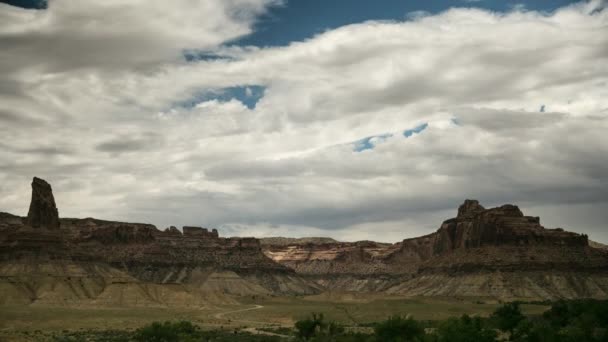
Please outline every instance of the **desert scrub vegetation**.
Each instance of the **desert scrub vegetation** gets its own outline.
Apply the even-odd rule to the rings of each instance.
[[[411,317],[393,316],[384,321],[366,325],[374,328],[372,334],[351,333],[335,322],[326,322],[322,314],[314,314],[309,318],[296,322],[295,326],[297,338],[302,341],[369,342],[479,342],[506,341],[529,342],[608,342],[608,301],[592,300],[572,300],[570,301],[559,301],[551,303],[551,308],[540,316],[528,317],[521,313],[519,302],[505,303],[488,318],[464,316],[433,323],[417,321]]]
[[[229,330],[203,330],[189,321],[177,321],[153,322],[134,331],[86,331],[54,333],[41,340],[48,341],[74,342],[78,341],[105,342],[193,342],[263,341],[332,342],[471,342],[512,341],[523,342],[608,342],[608,301],[589,300],[553,301],[549,310],[540,315],[528,316],[522,314],[519,303],[505,303],[488,317],[471,316],[465,315],[440,321],[419,321],[409,316],[394,315],[380,322],[364,323],[364,332],[328,319],[322,314],[313,314],[296,322],[293,328],[258,328],[251,331]]]
[[[92,331],[64,332],[40,338],[39,341],[68,342],[229,342],[233,341],[256,342],[276,342],[283,340],[278,337],[272,336],[256,335],[245,332],[236,331],[218,330],[205,331],[201,329],[196,325],[188,321],[167,321],[163,322],[154,322],[144,326],[134,331]]]

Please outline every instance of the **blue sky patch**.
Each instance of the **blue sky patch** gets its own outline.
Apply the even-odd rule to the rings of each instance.
[[[372,150],[378,144],[383,142],[389,138],[395,136],[395,133],[386,133],[384,134],[369,136],[365,138],[358,140],[353,143],[353,151],[357,152],[361,152],[367,150]],[[402,134],[404,137],[408,138],[415,134],[421,133],[423,131],[428,127],[428,123],[424,123],[411,129],[404,130]]]
[[[174,104],[174,107],[192,108],[201,103],[214,100],[221,102],[227,102],[233,99],[235,99],[241,102],[252,111],[256,106],[258,101],[264,96],[265,88],[264,86],[256,85],[245,85],[243,86],[229,87],[220,89],[200,92],[186,100],[180,101]]]
[[[1,2],[11,5],[28,9],[44,9],[48,7],[48,3],[47,0],[2,0]]]
[[[287,0],[284,5],[273,7],[257,21],[252,34],[233,41],[232,44],[243,46],[287,46],[290,42],[305,40],[325,31],[347,25],[372,20],[393,20],[400,21],[413,19],[420,14],[436,14],[454,7],[471,7],[500,12],[506,12],[519,8],[549,12],[570,4],[578,2],[571,0],[481,0],[477,1],[465,0],[404,1],[398,0],[355,1],[351,0]]]
[[[352,149],[356,152],[361,152],[365,150],[370,150],[374,148],[377,143],[380,143],[393,136],[393,134],[389,133],[386,134],[370,136],[354,142],[354,149]]]
[[[419,133],[426,129],[428,127],[428,123],[425,123],[411,129],[405,130],[404,129],[403,134],[405,137],[409,137],[416,133]]]

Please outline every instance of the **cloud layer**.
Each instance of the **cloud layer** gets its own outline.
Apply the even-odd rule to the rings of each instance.
[[[0,4],[0,75],[0,210],[22,214],[27,211],[29,179],[34,175],[48,179],[54,186],[61,215],[150,222],[159,226],[195,224],[217,226],[227,235],[327,235],[343,240],[368,239],[394,241],[432,231],[466,198],[477,198],[487,205],[518,203],[527,213],[541,216],[546,226],[558,226],[585,233],[598,240],[607,241],[605,213],[608,208],[608,68],[608,12],[603,1],[576,4],[548,14],[517,9],[505,14],[473,9],[452,9],[434,16],[417,15],[401,22],[368,22],[342,27],[288,46],[267,48],[229,46],[229,41],[251,32],[257,16],[280,2],[265,0],[143,2],[137,1],[80,2],[52,0],[47,11],[23,10]],[[265,89],[254,107],[237,97],[208,95],[232,88]],[[182,56],[187,49],[204,51],[223,57],[186,61]],[[427,128],[406,136],[398,133],[423,125]],[[357,148],[367,137],[365,148]]]

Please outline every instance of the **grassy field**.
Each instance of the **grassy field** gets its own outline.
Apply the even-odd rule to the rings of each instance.
[[[126,309],[94,308],[67,308],[27,306],[0,306],[0,338],[18,333],[22,334],[38,330],[45,331],[73,331],[81,329],[106,330],[123,330],[134,329],[153,321],[176,320],[188,320],[209,329],[242,329],[248,327],[267,327],[292,326],[295,321],[308,316],[313,312],[324,313],[328,319],[337,321],[349,326],[356,326],[379,321],[395,314],[410,315],[419,320],[442,320],[449,317],[465,314],[486,316],[492,313],[500,304],[476,299],[403,298],[372,295],[324,294],[319,296],[301,297],[246,297],[240,298],[241,305],[227,305],[213,306],[197,309],[133,308]],[[540,305],[523,305],[522,310],[529,315],[541,314],[548,307]]]
[[[31,331],[35,330],[92,329],[123,329],[136,328],[152,321],[184,319],[189,319],[203,315],[216,309],[186,310],[155,308],[130,308],[126,309],[116,308],[79,308],[57,307],[25,306],[0,306],[0,331],[11,330],[18,330]]]
[[[495,301],[485,301],[478,299],[407,298],[372,295],[365,296],[360,294],[353,298],[344,295],[330,296],[323,295],[300,298],[268,298],[260,300],[255,300],[244,298],[240,300],[245,304],[264,306],[258,310],[239,312],[224,316],[226,318],[230,317],[234,320],[243,320],[279,323],[285,325],[291,325],[295,321],[307,317],[311,312],[324,313],[328,319],[337,321],[346,325],[359,325],[383,320],[392,315],[410,315],[419,320],[440,320],[464,314],[486,316],[490,315],[500,304]],[[523,305],[522,310],[529,315],[542,314],[549,306],[537,305]]]

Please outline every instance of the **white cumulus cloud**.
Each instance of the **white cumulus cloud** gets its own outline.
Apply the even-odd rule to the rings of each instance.
[[[578,3],[547,14],[519,8],[505,14],[459,7],[434,15],[418,15],[402,21],[359,23],[338,28],[284,47],[232,47],[229,41],[252,32],[256,18],[278,2],[266,0],[196,1],[87,1],[51,0],[48,10],[31,11],[0,4],[0,184],[0,209],[22,215],[27,211],[30,177],[37,175],[53,183],[61,215],[150,222],[159,226],[195,224],[221,227],[226,235],[326,235],[343,240],[368,239],[392,241],[432,231],[466,198],[478,198],[486,206],[515,203],[547,224],[586,233],[601,241],[608,241],[601,217],[608,207],[608,138],[608,11],[602,1]],[[252,110],[238,100],[205,99],[192,106],[179,105],[201,94],[246,86],[264,86],[263,96]],[[186,63],[181,55],[187,49],[206,51],[227,57]],[[357,153],[353,143],[374,135],[373,148]],[[426,123],[426,130],[408,137],[400,133]]]

